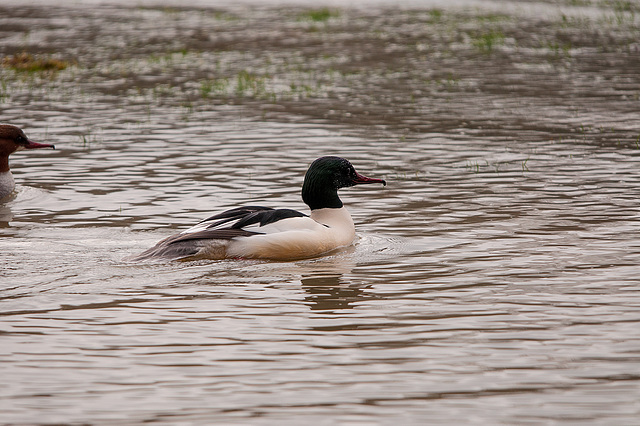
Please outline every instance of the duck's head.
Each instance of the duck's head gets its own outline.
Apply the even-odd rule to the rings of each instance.
[[[55,149],[54,145],[37,143],[30,140],[20,128],[12,125],[0,124],[0,156],[7,157],[14,152],[25,149],[51,148]]]
[[[341,208],[343,204],[336,193],[340,188],[353,186],[361,184],[380,183],[386,186],[386,182],[382,179],[369,178],[359,174],[348,160],[340,157],[326,156],[315,160],[310,166],[305,176],[302,192],[303,201],[313,210],[323,208]]]

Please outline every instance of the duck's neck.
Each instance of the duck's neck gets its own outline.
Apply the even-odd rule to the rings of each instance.
[[[343,204],[338,195],[336,189],[334,189],[329,185],[316,179],[312,176],[307,176],[303,184],[302,191],[302,200],[308,205],[312,211],[319,209],[328,208],[337,209],[343,207]]]
[[[354,227],[353,221],[349,212],[344,206],[340,208],[329,208],[315,209],[311,211],[310,217],[318,222],[331,227],[341,226]]]
[[[0,173],[9,172],[10,168],[9,167],[9,158],[8,156],[0,155]]]

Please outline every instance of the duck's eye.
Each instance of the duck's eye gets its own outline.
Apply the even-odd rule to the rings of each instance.
[[[15,139],[15,141],[16,143],[21,144],[25,144],[26,142],[24,138],[25,137],[19,136]]]

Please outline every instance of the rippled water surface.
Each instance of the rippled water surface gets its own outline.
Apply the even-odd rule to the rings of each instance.
[[[61,71],[19,71],[6,59],[1,70],[0,121],[20,125],[33,140],[56,144],[57,150],[21,152],[11,156],[17,194],[0,206],[0,423],[132,424],[150,422],[185,424],[637,424],[640,417],[640,77],[639,10],[633,2],[591,2],[560,3],[493,2],[486,9],[462,2],[443,8],[318,9],[261,7],[83,6],[79,3],[30,7],[18,3],[0,7],[0,53],[5,59],[26,51],[34,59],[59,59],[68,66]],[[362,174],[387,179],[387,188],[368,186],[343,189],[341,195],[355,220],[358,236],[354,246],[327,257],[294,262],[216,261],[132,264],[121,260],[220,210],[248,203],[305,210],[299,194],[304,173],[312,159],[329,154],[348,157]]]

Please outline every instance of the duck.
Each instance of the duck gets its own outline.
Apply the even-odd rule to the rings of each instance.
[[[55,149],[55,145],[47,144],[37,143],[29,139],[19,127],[7,124],[0,124],[0,200],[4,199],[12,193],[15,188],[15,181],[9,166],[9,156],[17,151],[45,148],[50,148]]]
[[[164,239],[140,254],[127,258],[132,261],[163,260],[191,260],[254,259],[280,261],[298,260],[322,256],[353,244],[355,237],[355,227],[351,216],[338,195],[338,189],[364,184],[386,184],[385,179],[371,178],[361,175],[347,159],[334,156],[324,156],[312,162],[305,175],[302,187],[302,200],[310,208],[310,215],[296,210],[283,208],[276,209],[262,206],[241,206],[214,215],[181,232]]]

